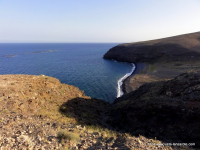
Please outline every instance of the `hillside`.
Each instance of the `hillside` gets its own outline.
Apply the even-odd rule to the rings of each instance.
[[[113,104],[108,103],[104,101],[86,96],[83,91],[74,86],[60,83],[58,79],[43,75],[38,76],[32,75],[0,75],[0,149],[81,149],[121,149],[125,150],[138,149],[145,149],[149,150],[154,149],[191,149],[200,147],[199,138],[200,140],[200,100],[200,79],[200,46],[200,32],[189,34],[156,40],[118,45],[107,52],[103,58],[136,63],[137,68],[134,75],[125,80],[123,87],[126,94],[119,98],[117,98]],[[187,146],[179,145],[174,146],[173,143],[186,143]]]
[[[182,35],[171,37],[160,39],[148,41],[132,43],[121,44],[117,46],[110,49],[104,56],[105,59],[113,59],[119,61],[130,62],[132,63],[141,62],[153,63],[161,61],[163,62],[174,61],[188,61],[196,59],[200,57],[200,32],[196,32],[198,33],[194,33]]]
[[[28,149],[32,150],[41,149],[105,149],[121,149],[125,150],[136,149],[150,149],[154,148],[167,149],[173,149],[167,146],[153,145],[156,143],[161,143],[161,141],[151,138],[147,138],[142,135],[138,137],[132,136],[126,133],[113,130],[110,126],[106,124],[105,118],[106,118],[105,112],[109,110],[112,105],[104,101],[85,96],[84,92],[79,90],[78,88],[71,85],[62,84],[58,79],[42,75],[38,76],[32,75],[0,75],[0,103],[1,101],[0,110],[0,149],[4,150],[19,149]]]
[[[155,81],[166,80],[171,79],[180,74],[186,72],[191,71],[195,71],[200,69],[200,32],[195,33],[187,34],[177,36],[160,39],[148,41],[132,43],[121,44],[114,47],[109,50],[103,57],[106,59],[113,59],[118,61],[135,63],[138,69],[139,69],[139,73],[133,77],[126,80],[125,85],[126,85],[124,91],[126,93],[133,91],[143,84],[146,83]],[[142,70],[138,63],[143,65]]]
[[[187,142],[196,143],[195,147],[200,147],[199,139],[200,139],[199,121],[200,117],[199,89],[200,67],[200,32],[182,35],[149,41],[121,44],[110,49],[104,56],[105,59],[110,59],[125,62],[136,63],[136,71],[128,78],[124,81],[123,88],[125,95],[116,99],[113,106],[108,113],[109,117],[108,121],[116,130],[128,132],[135,136],[142,135],[149,138],[156,137],[165,142],[174,142],[178,143],[183,142],[189,143]]]
[[[121,97],[116,99],[115,103],[108,113],[110,117],[107,121],[114,127],[119,130],[123,130],[130,133],[135,136],[142,135],[146,137],[151,138],[156,137],[166,143],[195,143],[195,147],[200,147],[200,127],[199,129],[200,123],[200,71],[195,73],[185,73],[178,76],[171,80],[167,81],[161,81],[144,84],[140,88]]]

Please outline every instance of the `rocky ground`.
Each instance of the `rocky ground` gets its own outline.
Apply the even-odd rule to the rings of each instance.
[[[136,136],[138,135],[142,135],[149,138],[156,137],[162,141],[180,143],[193,143],[196,147],[200,147],[199,139],[200,139],[200,98],[200,72],[185,73],[178,76],[171,80],[167,81],[163,81],[148,83],[143,85],[136,90],[116,99],[113,107],[109,110],[110,120],[107,121],[114,127],[120,130],[124,130]]]
[[[129,137],[118,135],[120,136],[107,136],[106,132],[102,132],[94,131],[87,129],[83,126],[70,123],[68,124],[64,124],[56,122],[45,117],[44,118],[36,117],[25,116],[20,114],[11,113],[11,115],[5,115],[2,119],[0,126],[0,146],[1,150],[6,150],[35,149],[33,150],[42,149],[46,150],[57,149],[98,149],[96,150],[103,149],[135,149],[166,149],[168,146],[155,145],[161,143],[160,141],[146,138],[142,136],[138,137],[133,137],[129,136]],[[169,150],[173,148],[168,147]]]
[[[165,145],[161,145],[162,142],[154,138],[147,138],[141,135],[136,137],[124,132],[120,132],[110,129],[112,128],[105,123],[105,112],[111,105],[103,101],[95,99],[91,99],[90,97],[84,95],[84,93],[77,88],[73,86],[59,83],[61,82],[54,78],[42,75],[38,76],[28,75],[0,75],[0,150],[41,149],[49,150],[50,149],[121,149],[145,149],[149,150],[154,149],[180,149],[180,147],[173,147]]]
[[[135,136],[139,134],[150,138],[155,137],[164,141],[188,142],[192,142],[196,144],[195,146],[199,148],[200,147],[199,138],[200,140],[199,120],[200,116],[199,109],[200,111],[199,94],[199,87],[200,53],[200,32],[154,40],[131,43],[120,44],[110,49],[104,56],[105,59],[110,59],[124,62],[135,63],[139,68],[137,74],[133,75],[126,79],[123,88],[125,95],[115,100],[115,105],[109,110],[110,119],[108,122],[120,130],[124,130]],[[143,64],[142,70],[139,65]]]

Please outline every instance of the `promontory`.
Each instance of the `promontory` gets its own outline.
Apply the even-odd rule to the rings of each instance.
[[[129,78],[124,81],[123,89],[126,94],[121,97],[116,99],[113,106],[109,111],[110,119],[110,123],[117,128],[133,134],[134,135],[143,135],[147,137],[156,137],[170,143],[193,143],[195,146],[200,147],[199,138],[200,140],[200,121],[199,123],[200,115],[200,88],[199,90],[200,84],[200,32],[198,32],[171,37],[148,41],[120,44],[110,49],[104,56],[105,59],[110,59],[124,62],[135,63],[136,67],[136,71]]]
[[[151,150],[156,149],[170,150],[175,149],[195,149],[200,148],[200,62],[200,32],[155,40],[141,42],[121,44],[109,50],[104,56],[105,59],[112,59],[123,62],[135,63],[136,67],[136,71],[128,78],[124,82],[123,86],[125,94],[115,100],[113,104],[98,99],[87,96],[75,86],[64,84],[55,78],[43,75],[0,75],[0,149],[66,149],[78,149],[82,150],[86,149],[90,150],[97,149],[118,149],[122,150],[141,149]]]

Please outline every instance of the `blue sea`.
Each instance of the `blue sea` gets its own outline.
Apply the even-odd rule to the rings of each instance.
[[[47,43],[28,43],[24,44],[20,43],[11,44],[5,43],[0,43],[0,74],[23,74],[38,75],[42,74],[54,77],[59,79],[61,83],[65,83],[71,85],[77,86],[79,89],[84,91],[87,96],[104,100],[108,102],[112,102],[117,96],[117,81],[127,73],[131,71],[133,65],[126,63],[122,63],[110,60],[103,59],[103,55],[111,48],[119,43],[101,43],[103,44],[85,43]]]

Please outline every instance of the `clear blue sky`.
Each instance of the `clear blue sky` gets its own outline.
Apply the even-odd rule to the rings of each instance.
[[[200,31],[200,0],[0,0],[0,43],[9,42],[116,42],[121,43],[128,42],[141,41],[188,33]]]

